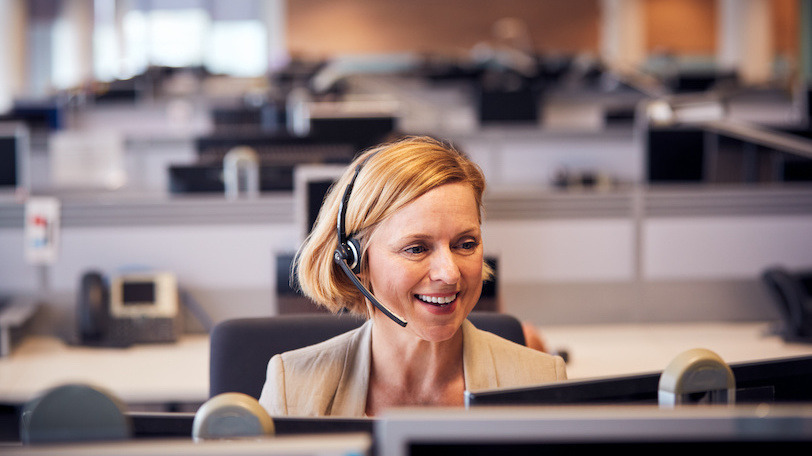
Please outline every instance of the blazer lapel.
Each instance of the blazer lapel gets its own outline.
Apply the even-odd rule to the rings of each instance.
[[[470,321],[466,319],[462,324],[463,336],[463,362],[465,389],[471,391],[494,388],[499,387],[494,357],[486,340],[478,336],[478,331]]]
[[[371,356],[371,334],[372,320],[365,322],[347,346],[343,371],[340,378],[333,401],[328,407],[325,415],[344,416],[364,416],[369,383]]]

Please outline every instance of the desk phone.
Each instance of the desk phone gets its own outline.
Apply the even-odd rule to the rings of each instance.
[[[109,281],[99,272],[88,272],[82,278],[78,307],[80,336],[82,344],[109,346],[124,346],[140,343],[174,342],[178,338],[181,328],[177,285],[175,275],[165,272],[130,274],[118,276]]]

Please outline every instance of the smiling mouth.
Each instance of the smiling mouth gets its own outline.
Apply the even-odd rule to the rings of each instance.
[[[415,297],[419,300],[425,303],[437,306],[443,307],[455,301],[458,295],[455,293],[454,295],[442,297],[431,296],[416,294]]]

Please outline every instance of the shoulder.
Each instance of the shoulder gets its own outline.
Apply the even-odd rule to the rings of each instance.
[[[348,369],[348,365],[356,362],[360,347],[369,333],[369,321],[360,327],[320,343],[273,356],[268,364],[266,382],[259,402],[273,415],[323,415],[328,413],[343,377]]]
[[[554,367],[557,361],[560,357],[551,355],[547,353],[518,344],[500,337],[494,334],[484,331],[476,330],[481,334],[483,338],[487,339],[492,351],[499,359],[503,359],[507,362],[522,361],[537,363],[547,367]]]

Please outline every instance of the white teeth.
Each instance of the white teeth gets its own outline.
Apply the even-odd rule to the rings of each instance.
[[[435,297],[423,295],[417,295],[418,299],[419,299],[425,302],[436,304],[447,304],[455,300],[458,294],[453,294],[455,295],[444,297]]]

